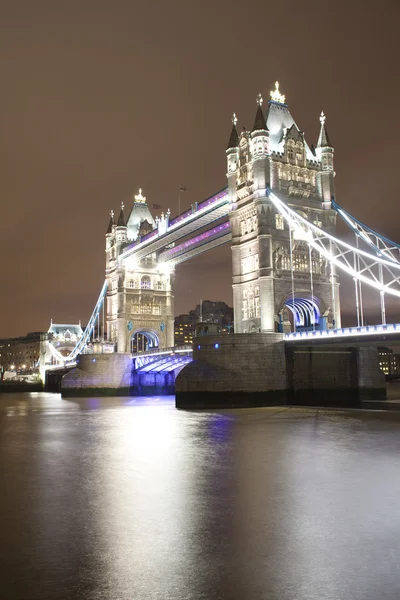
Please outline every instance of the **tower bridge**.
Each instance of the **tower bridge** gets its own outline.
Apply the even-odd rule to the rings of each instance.
[[[386,325],[386,296],[400,297],[400,246],[353,217],[336,201],[335,186],[334,148],[327,131],[325,114],[321,112],[319,136],[316,145],[309,144],[292,116],[285,98],[276,82],[265,111],[262,96],[258,96],[253,127],[238,133],[236,114],[233,119],[226,155],[227,186],[204,201],[195,202],[188,210],[172,219],[169,211],[154,219],[141,189],[128,210],[122,205],[117,219],[111,214],[106,236],[106,266],[105,281],[88,326],[67,359],[73,362],[87,347],[97,328],[97,338],[113,347],[116,354],[127,355],[137,351],[160,350],[174,347],[174,280],[176,267],[181,263],[225,243],[230,243],[232,251],[232,278],[235,340],[247,334],[262,334],[265,338],[297,343],[304,336],[325,336],[328,341],[341,332],[339,277],[350,277],[354,288],[354,328],[366,328],[363,296],[374,294],[380,309],[382,327]],[[336,237],[336,223],[339,216],[355,239],[353,245]],[[188,373],[189,365],[180,374]]]

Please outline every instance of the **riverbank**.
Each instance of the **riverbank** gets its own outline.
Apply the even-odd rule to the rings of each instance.
[[[5,382],[7,383],[2,382],[0,385],[0,394],[5,393],[20,393],[39,392],[43,391],[43,383],[35,383],[13,382]]]

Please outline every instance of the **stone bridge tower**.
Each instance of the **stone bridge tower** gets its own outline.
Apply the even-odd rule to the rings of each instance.
[[[174,313],[173,274],[158,264],[157,252],[139,260],[132,255],[124,259],[123,254],[126,249],[157,228],[161,234],[166,228],[169,217],[169,212],[154,220],[140,189],[139,194],[135,195],[133,205],[127,220],[125,218],[123,204],[116,223],[112,212],[106,236],[106,277],[108,284],[106,303],[107,339],[116,344],[118,352],[129,352],[137,350],[145,350],[157,346],[161,348],[172,347],[174,342]]]
[[[252,131],[243,130],[239,136],[236,126],[237,120],[235,114],[227,151],[227,174],[231,211],[233,287],[235,333],[290,331],[294,321],[297,328],[340,327],[339,285],[335,273],[331,274],[329,264],[313,250],[310,255],[308,244],[303,240],[294,237],[283,217],[276,210],[266,193],[267,186],[282,200],[308,220],[331,233],[335,231],[336,213],[330,204],[334,197],[334,178],[333,149],[325,127],[325,117],[322,112],[319,138],[316,148],[308,146],[303,132],[299,130],[276,83],[265,114],[263,110],[261,94],[257,100],[257,111]]]

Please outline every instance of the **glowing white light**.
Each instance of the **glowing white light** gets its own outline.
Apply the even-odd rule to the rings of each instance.
[[[350,337],[381,334],[396,333],[400,332],[400,324],[391,324],[389,325],[380,325],[372,326],[336,329],[334,330],[321,330],[300,332],[285,334],[285,340],[305,339],[319,337],[331,336],[340,337]]]
[[[170,275],[171,271],[171,266],[170,264],[166,262],[161,262],[163,263],[159,263],[157,269],[158,267],[158,272],[165,275]]]
[[[388,285],[383,285],[379,282],[369,277],[362,272],[358,272],[353,268],[341,261],[340,257],[336,256],[322,244],[319,238],[325,238],[334,242],[339,248],[348,250],[366,258],[374,264],[380,263],[384,266],[389,266],[393,269],[400,269],[400,264],[373,255],[360,249],[356,249],[351,245],[336,238],[327,232],[322,230],[291,209],[271,192],[269,192],[269,197],[279,211],[291,225],[293,229],[303,227],[309,231],[311,235],[307,240],[309,244],[330,262],[351,276],[382,292],[398,297],[400,297],[400,291],[394,289]]]
[[[277,80],[275,83],[275,90],[274,90],[270,92],[271,100],[275,102],[284,104],[285,102],[285,96],[280,93],[279,87],[279,83]]]
[[[136,195],[134,197],[136,203],[146,203],[146,196],[145,198],[142,194],[142,190],[143,189],[139,188],[139,193]]]
[[[139,263],[138,259],[134,256],[130,256],[127,260],[127,268],[130,270],[136,271],[139,265]]]

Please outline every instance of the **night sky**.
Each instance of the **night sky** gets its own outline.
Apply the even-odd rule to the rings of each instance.
[[[225,150],[230,132],[232,111],[237,112],[240,126],[252,127],[256,109],[256,96],[261,91],[266,101],[277,78],[293,116],[309,144],[317,142],[321,109],[327,116],[327,129],[335,147],[336,191],[338,203],[382,233],[400,241],[398,222],[398,151],[400,93],[398,27],[400,12],[398,0],[314,2],[282,2],[223,0],[137,2],[133,0],[3,0],[0,24],[0,172],[1,206],[0,234],[1,256],[0,337],[47,329],[50,322],[87,322],[104,279],[106,231],[110,209],[118,210],[122,200],[130,208],[133,195],[140,186],[150,205],[156,203],[177,213],[179,185],[189,189],[182,199],[182,209],[206,198],[226,185]],[[176,268],[176,314],[189,310],[202,298],[232,302],[230,249],[228,245]],[[352,310],[350,300],[342,294],[343,312]]]

